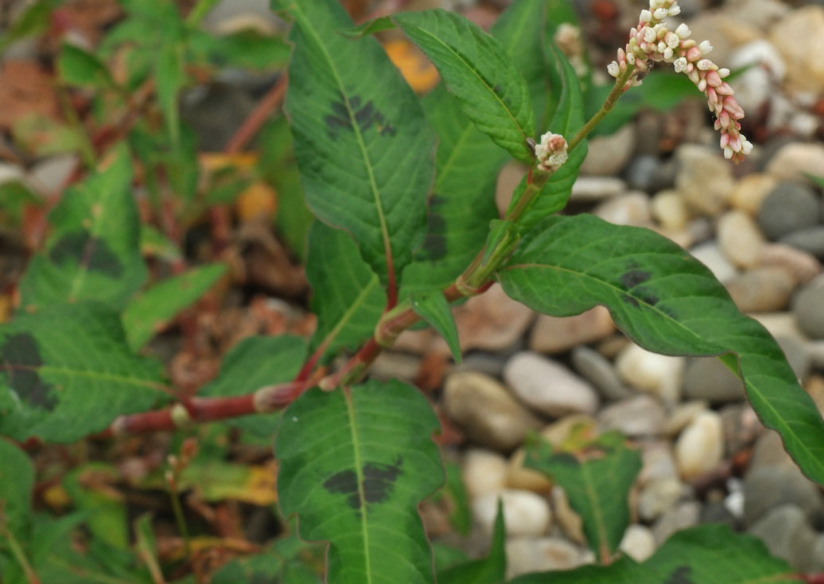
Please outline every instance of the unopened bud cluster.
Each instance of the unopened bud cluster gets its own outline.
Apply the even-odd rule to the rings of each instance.
[[[538,169],[544,172],[553,172],[568,160],[568,146],[566,141],[562,135],[548,132],[542,135],[540,143],[534,146],[535,154],[538,161]]]
[[[618,59],[608,66],[608,72],[616,79],[626,72],[628,66],[635,66],[625,88],[640,84],[643,77],[656,62],[671,63],[676,72],[685,74],[707,97],[709,109],[716,114],[715,129],[721,132],[720,144],[726,158],[737,162],[752,151],[752,145],[740,132],[741,125],[738,120],[744,117],[744,112],[733,96],[733,89],[724,80],[730,73],[728,69],[720,68],[705,56],[713,49],[708,40],[698,43],[690,38],[691,32],[688,26],[682,23],[673,32],[662,22],[666,17],[679,15],[680,8],[675,0],[650,0],[650,9],[641,11],[638,25],[631,29],[629,40],[625,49],[618,49]]]

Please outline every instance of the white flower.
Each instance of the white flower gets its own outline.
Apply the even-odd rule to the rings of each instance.
[[[644,31],[644,41],[648,43],[651,43],[656,40],[656,33],[653,29],[649,28],[645,28]]]
[[[677,73],[685,72],[688,64],[686,58],[680,57],[673,62],[674,68]]]
[[[648,10],[642,10],[640,14],[640,21],[645,23],[649,23],[652,19],[652,13]]]
[[[668,12],[669,16],[676,16],[681,13],[681,9],[677,2],[673,2],[672,6],[669,8]]]
[[[620,69],[618,64],[616,61],[612,61],[607,67],[608,72],[611,76],[616,78],[618,77],[620,73]]]
[[[653,17],[658,21],[662,20],[667,17],[669,13],[668,9],[664,8],[657,8],[653,13]]]
[[[706,71],[712,69],[714,66],[713,62],[707,59],[702,59],[697,62],[696,65],[699,70]]]
[[[717,71],[718,74],[722,79],[728,77],[730,74],[730,70],[727,68],[722,68]]]
[[[535,146],[535,153],[538,160],[538,169],[544,172],[551,172],[555,170],[567,161],[568,157],[567,149],[568,145],[563,136],[548,132],[542,135],[540,143]]]
[[[698,46],[702,54],[705,55],[709,54],[713,49],[713,47],[709,41],[707,40],[703,40],[705,41],[700,42]]]
[[[685,23],[681,23],[675,30],[675,34],[681,39],[687,39],[691,35],[691,31],[689,27]]]

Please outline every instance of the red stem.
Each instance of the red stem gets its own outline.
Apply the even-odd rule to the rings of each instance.
[[[235,133],[228,141],[223,149],[226,154],[238,153],[244,149],[266,121],[279,107],[285,94],[288,82],[288,77],[284,73],[263,97],[256,107],[244,121]]]

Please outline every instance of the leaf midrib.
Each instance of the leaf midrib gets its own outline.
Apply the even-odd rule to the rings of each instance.
[[[109,209],[107,203],[112,193],[115,189],[104,189],[105,191],[101,199],[98,203],[101,209],[100,213],[96,216],[93,210],[96,202],[91,202],[89,208],[89,212],[92,217],[92,228],[89,230],[90,236],[83,251],[82,259],[80,263],[78,272],[73,279],[68,299],[68,302],[75,302],[85,279],[86,274],[89,270],[88,263],[89,263],[102,227],[104,216]]]
[[[700,341],[707,342],[678,320],[650,305],[643,299],[637,298],[628,291],[624,290],[609,282],[595,277],[586,273],[558,266],[534,263],[509,264],[500,271],[509,271],[515,269],[543,269],[569,273],[575,276],[589,279],[597,283],[612,289],[618,293],[628,295],[647,306],[649,310],[653,310],[670,322],[674,323]],[[824,477],[824,462],[819,462],[814,454],[803,441],[791,428],[754,383],[741,376],[748,389],[752,391],[762,404],[762,407],[770,411],[776,421],[776,426],[780,426],[784,430],[779,432],[783,438],[786,434],[791,435],[793,439],[806,454],[808,458],[815,463],[819,470],[820,475]],[[729,353],[735,354],[741,367],[742,354],[734,349],[728,348],[721,351],[717,356]]]
[[[9,371],[28,371],[32,372],[61,374],[70,377],[84,378],[103,381],[110,381],[138,387],[143,387],[152,389],[161,392],[169,391],[171,388],[162,384],[146,380],[137,379],[137,378],[123,375],[80,370],[50,365],[44,365],[36,366],[12,364],[4,361],[3,365],[0,365],[0,371],[4,370]]]
[[[530,137],[526,133],[517,119],[506,105],[476,68],[472,66],[470,62],[465,59],[463,55],[455,50],[449,45],[445,43],[425,29],[407,22],[407,26],[411,26],[435,40],[439,44],[445,48],[455,56],[459,61],[465,65],[468,70],[472,72],[494,97],[498,102],[503,110],[515,125],[522,137],[525,143],[526,139]]]
[[[391,243],[386,220],[380,197],[380,193],[375,180],[374,172],[371,161],[368,156],[363,138],[348,96],[337,69],[328,51],[315,30],[311,25],[310,21],[301,10],[299,2],[295,2],[290,8],[295,11],[296,17],[299,15],[303,24],[302,29],[310,34],[322,53],[332,73],[343,99],[364,163],[368,176],[371,190],[379,220],[386,258],[387,277],[390,282],[394,279],[394,275],[390,273],[393,265]]]
[[[353,447],[353,456],[357,481],[358,495],[360,503],[360,517],[362,529],[364,546],[364,555],[366,567],[366,584],[372,584],[370,548],[367,515],[366,499],[364,491],[364,483],[363,468],[360,451],[360,442],[356,422],[354,407],[354,402],[350,388],[346,387],[341,389],[346,404]]]
[[[368,296],[379,282],[377,276],[373,275],[370,279],[369,283],[364,287],[346,311],[345,311],[331,331],[325,335],[323,339],[318,345],[319,347],[324,346],[329,346],[340,333],[345,326],[363,304]]]

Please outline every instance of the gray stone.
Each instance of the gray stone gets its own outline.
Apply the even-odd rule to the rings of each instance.
[[[615,327],[608,310],[604,306],[599,306],[575,316],[567,317],[555,317],[547,315],[539,315],[530,335],[529,346],[534,352],[551,354],[566,352],[580,344],[591,343],[607,337],[615,331]]]
[[[625,173],[625,177],[630,188],[650,193],[656,192],[674,187],[677,168],[674,160],[662,161],[659,156],[642,154],[633,159]]]
[[[806,344],[793,337],[777,337],[776,340],[783,351],[788,362],[799,380],[803,380],[807,378],[810,373],[812,366],[812,355]]]
[[[813,554],[817,541],[817,536],[808,523],[803,510],[794,505],[786,504],[772,509],[762,518],[749,528],[749,533],[758,537],[764,542],[772,555],[786,560],[792,568],[801,572],[813,571],[816,561]]]
[[[617,374],[611,362],[594,349],[586,346],[579,346],[574,349],[571,357],[573,365],[580,375],[589,381],[600,393],[606,400],[621,400],[632,396],[632,392],[624,386]]]
[[[654,442],[646,441],[642,443],[642,468],[638,476],[637,483],[639,486],[643,486],[655,480],[666,478],[678,478],[678,474],[670,443],[666,441],[658,441]]]
[[[633,524],[628,527],[618,548],[637,562],[643,562],[650,558],[656,549],[655,540],[651,531],[646,527],[641,525]]]
[[[822,512],[822,499],[817,486],[804,476],[796,467],[784,466],[756,468],[748,472],[744,480],[744,525],[752,525],[771,509],[783,504],[792,504],[798,506],[808,517],[815,518]]]
[[[541,422],[516,401],[502,385],[490,377],[474,372],[461,372],[450,375],[446,382],[443,395],[443,403],[447,416],[476,443],[501,451],[510,451],[522,444],[528,433],[541,427]]]
[[[654,525],[652,529],[656,544],[660,546],[672,535],[676,532],[697,525],[699,521],[701,512],[701,504],[695,501],[680,503],[677,507],[666,512]]]
[[[740,210],[732,210],[724,214],[719,220],[717,226],[717,238],[720,247],[726,258],[740,268],[748,269],[756,265],[760,258],[765,241],[763,235],[749,214]]]
[[[694,247],[690,250],[690,254],[706,266],[720,282],[724,283],[735,277],[738,273],[736,268],[726,257],[722,252],[719,245],[716,242],[710,241]]]
[[[730,512],[723,501],[717,501],[706,504],[702,509],[699,520],[701,524],[710,523],[715,523],[728,525],[731,529],[736,530],[738,527],[738,521],[734,515]]]
[[[629,437],[652,436],[660,435],[666,422],[666,415],[663,407],[658,400],[647,395],[639,395],[634,397],[620,401],[605,408],[601,411],[598,419],[605,428],[619,430]]]
[[[473,499],[486,494],[497,492],[505,488],[508,465],[507,460],[499,453],[477,448],[472,448],[465,452],[462,463],[462,477],[468,495]]]
[[[575,201],[600,201],[611,198],[626,191],[626,185],[623,180],[611,177],[594,177],[580,176],[573,185],[570,200]]]
[[[720,464],[724,453],[723,427],[720,415],[713,411],[705,411],[698,415],[692,422],[680,435],[675,445],[675,459],[681,477],[686,480],[696,479],[710,472]]]
[[[777,267],[764,267],[751,270],[732,279],[725,284],[728,291],[739,310],[745,313],[779,312],[789,305],[791,295],[796,286],[796,280],[787,270]]]
[[[763,429],[763,426],[752,408],[746,403],[734,403],[723,407],[720,411],[724,436],[725,452],[727,456],[733,456],[743,448],[751,444]]]
[[[493,531],[499,500],[502,502],[507,536],[538,536],[548,531],[552,522],[552,516],[549,504],[545,498],[529,491],[506,489],[498,492],[485,494],[473,501],[472,506],[473,515],[476,521],[485,532],[489,533]]]
[[[654,520],[675,507],[680,500],[685,498],[691,493],[691,489],[676,477],[667,477],[651,481],[641,489],[637,502],[637,509],[639,517],[645,521],[650,521]]]
[[[617,225],[646,226],[652,221],[649,195],[641,192],[635,192],[617,196],[600,204],[593,210],[593,214],[609,222]]]
[[[676,180],[676,187],[691,207],[699,213],[712,216],[718,215],[725,207],[734,184],[731,167],[718,153],[718,149],[692,145],[683,145],[678,149],[677,156],[681,165]]]
[[[520,537],[507,540],[506,545],[507,569],[506,575],[508,580],[524,574],[535,572],[569,570],[585,564],[592,563],[594,559],[592,554],[560,538],[526,538]]]
[[[683,392],[686,398],[696,400],[705,400],[711,403],[722,403],[741,400],[745,397],[743,382],[729,369],[715,357],[695,358],[689,361],[685,370]]]
[[[772,190],[762,202],[757,215],[758,222],[765,235],[772,240],[777,240],[786,235],[818,224],[821,216],[821,203],[814,191],[807,186],[787,181],[782,181]]]
[[[575,413],[594,413],[598,405],[598,396],[589,384],[574,374],[561,364],[531,352],[523,352],[517,354],[510,359],[504,370],[504,379],[516,395],[533,410],[552,417],[559,417]]]
[[[814,256],[820,260],[824,260],[824,226],[819,225],[802,230],[800,230],[781,238],[780,243],[787,245],[806,252]]]
[[[814,339],[824,339],[824,274],[817,277],[799,291],[794,297],[792,308],[797,320],[798,325],[802,331]]]
[[[588,152],[586,158],[579,171],[584,175],[613,176],[621,172],[631,157],[635,147],[635,130],[633,124],[626,124],[615,133],[605,136],[599,136],[588,140]]]

